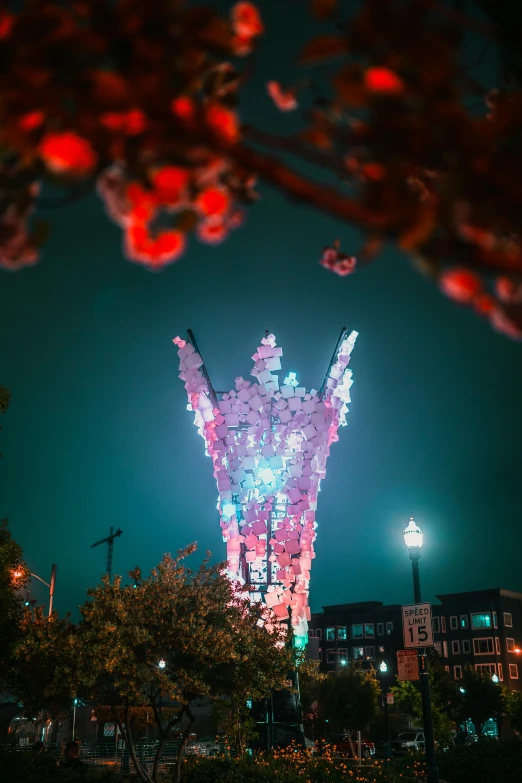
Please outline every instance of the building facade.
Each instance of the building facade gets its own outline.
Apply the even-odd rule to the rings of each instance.
[[[432,605],[434,645],[446,669],[455,680],[459,680],[466,664],[497,676],[499,681],[513,690],[522,690],[522,593],[499,588],[442,595],[436,596],[441,603]],[[322,612],[312,614],[310,636],[314,639],[308,654],[319,659],[322,672],[334,672],[353,664],[365,669],[374,668],[379,673],[382,662],[386,664],[387,678],[397,673],[396,651],[404,648],[401,605],[386,605],[377,601],[362,602],[325,606]]]

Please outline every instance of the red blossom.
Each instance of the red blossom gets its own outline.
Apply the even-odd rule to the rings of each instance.
[[[522,301],[522,285],[516,283],[510,278],[503,276],[497,278],[495,282],[495,288],[498,298],[505,303],[516,303]]]
[[[490,295],[485,293],[480,293],[473,301],[473,306],[476,312],[480,315],[489,317],[497,307],[497,303],[494,297]]]
[[[252,40],[250,36],[246,37],[242,36],[234,36],[231,42],[232,48],[234,52],[237,56],[245,56],[251,53],[253,49]]]
[[[184,233],[175,229],[160,232],[156,237],[151,237],[144,226],[140,224],[131,224],[125,234],[125,251],[129,260],[142,264],[150,269],[159,269],[178,260],[184,253],[186,246],[186,238]]]
[[[133,109],[126,113],[125,131],[127,135],[138,135],[144,132],[147,126],[147,121],[143,112],[139,109]]]
[[[232,110],[218,103],[212,103],[207,107],[206,114],[206,120],[208,125],[214,132],[225,140],[231,143],[237,142],[239,138],[239,121],[236,113]]]
[[[159,201],[163,204],[174,206],[178,205],[184,199],[190,178],[190,172],[186,169],[176,166],[164,166],[152,174],[151,181],[156,195]]]
[[[366,70],[364,77],[364,82],[366,89],[373,93],[390,94],[394,95],[401,94],[405,89],[404,81],[393,71],[385,67],[372,67]]]
[[[5,11],[0,11],[0,40],[5,39],[9,37],[12,31],[14,22],[14,15],[9,13]]]
[[[195,115],[195,103],[193,99],[187,96],[182,95],[172,100],[170,107],[171,111],[175,116],[184,121],[187,122],[193,119]]]
[[[65,131],[45,134],[39,146],[40,156],[49,170],[57,174],[85,175],[95,167],[97,162],[97,155],[89,142],[72,131]]]
[[[349,256],[343,253],[338,248],[334,247],[325,249],[320,260],[321,265],[340,276],[346,276],[355,272],[356,268],[357,260],[355,256]]]
[[[36,110],[27,113],[21,116],[18,121],[18,124],[21,130],[26,131],[30,131],[34,130],[42,125],[45,119],[45,114],[41,111]]]
[[[224,215],[229,211],[231,203],[229,193],[224,188],[216,187],[211,187],[199,193],[195,201],[195,206],[201,213],[207,217],[220,217]]]
[[[214,245],[219,244],[225,240],[228,234],[228,228],[224,220],[218,219],[212,219],[208,220],[205,220],[198,224],[196,230],[196,234],[199,240],[207,244]]]
[[[513,339],[520,340],[522,339],[522,328],[510,319],[503,309],[497,307],[491,314],[490,319],[490,323],[495,330],[504,335]]]
[[[247,39],[253,38],[262,34],[264,30],[264,26],[257,8],[252,2],[237,2],[231,10],[231,17],[234,30],[237,36]]]
[[[454,268],[443,271],[439,278],[439,285],[444,294],[450,298],[462,304],[470,304],[482,291],[482,284],[477,275],[465,268]]]
[[[269,95],[272,99],[279,110],[283,112],[286,112],[294,110],[299,106],[294,93],[290,90],[284,90],[277,81],[269,81],[267,84],[267,90]]]

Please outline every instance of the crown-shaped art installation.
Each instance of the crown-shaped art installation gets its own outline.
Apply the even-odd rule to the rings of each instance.
[[[348,366],[357,335],[343,328],[321,389],[308,391],[299,385],[295,372],[289,372],[280,385],[279,379],[282,351],[272,334],[267,334],[253,356],[252,381],[236,377],[235,388],[226,393],[215,391],[192,333],[188,331],[188,340],[173,339],[178,348],[180,375],[188,395],[188,409],[195,412],[194,422],[205,442],[208,455],[212,458],[219,497],[218,504],[223,539],[227,546],[228,575],[233,580],[250,586],[252,600],[263,601],[280,621],[291,620],[296,646],[305,646],[310,617],[309,587],[317,525],[316,512],[320,481],[324,478],[331,443],[338,440],[338,428],[345,425],[353,373]]]

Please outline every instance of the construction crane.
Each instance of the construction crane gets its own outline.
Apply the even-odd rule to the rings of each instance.
[[[109,584],[112,579],[112,567],[113,547],[115,538],[116,538],[122,535],[122,530],[118,528],[114,533],[111,525],[109,536],[93,544],[90,548],[93,548],[105,543],[107,543],[107,557],[106,572],[109,578]]]

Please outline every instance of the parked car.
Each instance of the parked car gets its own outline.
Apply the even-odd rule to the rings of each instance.
[[[351,743],[348,733],[330,735],[326,740],[327,744],[334,746],[334,753],[340,755],[351,758],[357,757],[358,751],[358,745],[357,740],[352,738]],[[364,739],[361,739],[361,758],[372,758],[375,754],[375,747],[374,743]]]
[[[399,734],[396,739],[391,742],[394,755],[403,755],[409,752],[423,750],[425,746],[425,738],[423,729],[418,730],[414,729],[412,730],[404,731]]]

